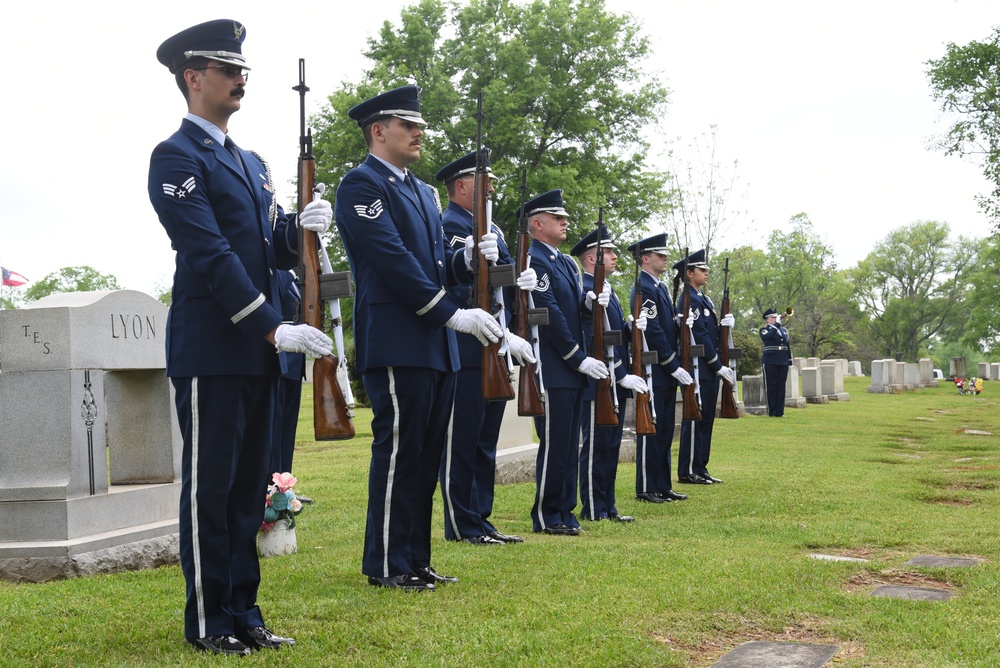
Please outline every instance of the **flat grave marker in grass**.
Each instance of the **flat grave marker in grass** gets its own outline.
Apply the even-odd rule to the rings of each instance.
[[[952,595],[949,591],[908,586],[894,585],[881,585],[871,592],[871,596],[894,598],[908,600],[935,601],[941,601],[950,599]]]
[[[740,645],[717,662],[712,664],[712,668],[760,668],[764,666],[771,668],[820,668],[832,658],[839,648],[835,645],[751,641]]]
[[[914,557],[903,565],[914,566],[950,568],[963,568],[976,566],[983,562],[981,559],[969,558],[947,557],[932,555],[923,555]]]

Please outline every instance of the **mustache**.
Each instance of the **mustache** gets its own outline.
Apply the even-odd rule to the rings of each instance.
[[[230,94],[231,96],[235,96],[241,98],[245,95],[245,90],[241,87],[234,87]]]

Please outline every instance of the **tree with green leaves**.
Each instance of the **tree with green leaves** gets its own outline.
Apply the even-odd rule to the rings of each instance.
[[[965,314],[965,320],[959,323],[961,343],[976,350],[980,350],[993,360],[1000,352],[1000,293],[1000,237],[994,236],[982,241],[978,246],[975,259],[969,273],[970,290],[966,299],[967,307]]]
[[[866,317],[865,326],[881,354],[899,361],[916,361],[927,349],[929,342],[965,313],[965,298],[969,290],[969,279],[976,243],[962,238],[953,243],[949,238],[950,228],[946,222],[920,221],[893,231],[874,247],[873,251],[850,272],[856,298]]]
[[[849,356],[853,346],[848,324],[852,319],[851,291],[845,273],[837,270],[832,249],[819,237],[806,213],[799,213],[789,220],[790,231],[775,230],[769,236],[765,250],[748,247],[740,247],[730,252],[730,292],[738,322],[755,330],[762,324],[761,315],[767,308],[775,307],[780,313],[789,307],[794,308],[794,317],[789,327],[793,354],[800,357]],[[713,261],[713,271],[721,269],[726,252]]]
[[[938,145],[946,154],[973,158],[981,163],[984,176],[994,187],[991,193],[977,197],[981,210],[993,220],[996,230],[1000,232],[1000,27],[995,27],[992,34],[985,41],[972,41],[965,45],[947,43],[944,57],[927,61],[927,71],[933,98],[941,104],[941,110],[956,117],[946,134],[939,140]]]
[[[51,294],[69,292],[100,291],[120,290],[121,288],[113,275],[102,274],[92,267],[85,266],[66,267],[48,275],[42,279],[33,283],[25,292],[25,301],[30,302],[36,301]]]
[[[402,10],[399,26],[385,22],[378,36],[370,39],[365,55],[373,64],[358,83],[347,83],[329,96],[328,105],[312,121],[315,129],[314,152],[317,159],[317,179],[336,186],[346,172],[360,164],[368,154],[359,130],[346,114],[350,106],[390,88],[415,83],[422,88],[421,114],[429,122],[422,139],[421,160],[411,166],[416,175],[431,184],[438,168],[475,149],[477,92],[484,92],[484,144],[491,149],[492,169],[499,177],[493,215],[511,240],[518,224],[513,215],[519,203],[521,170],[526,168],[529,196],[561,187],[572,217],[568,245],[590,232],[601,206],[611,235],[622,245],[646,235],[646,224],[665,207],[666,176],[645,164],[648,145],[644,137],[663,112],[668,94],[658,80],[640,69],[651,48],[633,16],[607,12],[603,0],[536,0],[527,4],[506,0],[472,0],[462,3],[424,0]]]

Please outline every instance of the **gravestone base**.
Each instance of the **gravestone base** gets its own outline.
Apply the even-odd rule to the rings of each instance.
[[[804,408],[807,402],[805,397],[801,396],[795,397],[786,397],[784,402],[785,408]]]
[[[0,578],[13,581],[38,583],[53,580],[149,568],[179,563],[178,525],[176,519],[63,541],[0,542]]]
[[[901,385],[892,384],[894,385],[871,385],[866,388],[866,393],[887,394],[902,394],[906,389]]]
[[[824,395],[825,398],[829,401],[846,402],[850,400],[850,394],[845,392],[843,393],[836,393]]]
[[[829,400],[826,395],[822,395],[818,396],[809,396],[805,397],[806,403],[811,404],[828,404]]]

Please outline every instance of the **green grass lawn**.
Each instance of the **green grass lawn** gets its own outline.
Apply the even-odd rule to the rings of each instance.
[[[691,497],[686,502],[652,505],[634,501],[634,465],[621,464],[618,481],[619,511],[637,516],[635,524],[585,523],[581,537],[532,536],[529,514],[534,484],[498,487],[494,520],[500,530],[527,537],[524,544],[482,547],[445,542],[438,499],[433,566],[462,581],[421,596],[370,587],[360,571],[365,516],[370,412],[357,411],[358,438],[347,442],[301,442],[296,453],[297,490],[317,501],[298,517],[298,554],[264,560],[260,603],[271,628],[297,638],[298,647],[239,660],[246,665],[315,666],[708,666],[745,640],[831,643],[841,646],[830,666],[942,667],[1000,665],[1000,409],[1000,383],[987,383],[980,397],[958,395],[952,384],[896,395],[867,395],[868,378],[847,378],[851,401],[788,410],[783,420],[755,416],[716,422],[711,472],[726,483],[709,487],[676,485]],[[178,566],[41,584],[0,583],[0,666],[216,665],[221,659],[199,655],[182,641],[183,580]],[[909,584],[952,591],[952,600],[931,603],[868,596],[878,584]],[[931,569],[903,566],[909,558],[924,554],[980,557],[985,562],[972,569]],[[807,557],[814,552],[868,558],[868,563],[827,562]],[[299,437],[311,438],[311,406],[303,409]]]

